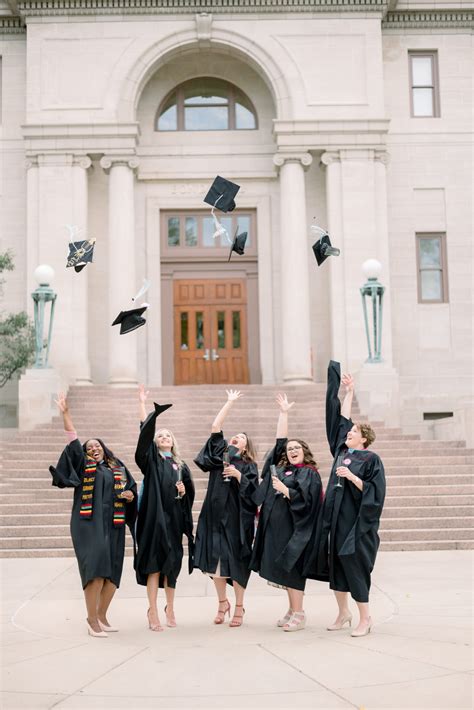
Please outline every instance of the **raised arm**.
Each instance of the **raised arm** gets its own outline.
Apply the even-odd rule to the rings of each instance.
[[[286,394],[278,394],[276,400],[277,404],[279,408],[279,416],[277,425],[276,438],[279,439],[286,439],[288,436],[288,413],[290,409],[294,406],[294,402],[289,403],[288,399]]]
[[[346,392],[345,397],[342,404],[341,411],[342,416],[347,419],[351,419],[351,414],[352,404],[354,393],[354,381],[352,375],[348,374],[342,374],[342,383],[345,387]]]
[[[348,432],[352,426],[352,422],[341,410],[341,406],[338,395],[341,381],[340,367],[340,363],[331,360],[328,367],[328,379],[326,397],[326,432],[328,441],[332,455],[335,456],[338,449],[345,439]],[[352,401],[353,392],[347,400],[347,407],[349,414]]]
[[[73,424],[68,405],[66,397],[64,393],[60,392],[56,398],[55,403],[62,414],[63,420],[64,428],[66,432],[75,433],[75,428]]]
[[[211,433],[218,433],[222,430],[224,421],[234,402],[238,399],[244,395],[241,392],[236,390],[226,390],[227,400],[219,412],[216,416],[212,426]]]
[[[139,412],[140,422],[144,422],[147,416],[146,409],[146,402],[149,391],[146,391],[144,385],[140,383],[139,388]]]

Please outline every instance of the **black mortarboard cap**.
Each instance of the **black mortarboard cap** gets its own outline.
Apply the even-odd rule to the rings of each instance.
[[[115,320],[113,321],[112,326],[120,324],[120,334],[126,334],[140,327],[146,323],[146,319],[141,316],[146,310],[149,304],[145,304],[138,308],[126,311],[121,311]]]
[[[171,404],[167,404],[161,405],[155,402],[154,403],[155,413],[157,416],[161,414],[168,409],[174,405]]]
[[[240,186],[218,175],[213,182],[209,190],[204,199],[204,202],[225,213],[235,210],[235,204],[234,199],[240,188]]]
[[[69,253],[67,260],[66,268],[70,267],[74,267],[76,272],[80,272],[88,263],[92,263],[93,259],[93,253],[96,239],[92,239],[88,240],[83,240],[76,242],[69,242]]]
[[[245,232],[238,234],[238,228],[237,228],[231,247],[229,254],[228,261],[230,261],[233,251],[240,255],[244,255],[244,249],[248,234],[249,233]]]
[[[340,252],[340,248],[332,247],[330,239],[328,234],[325,234],[314,244],[312,248],[317,261],[319,267],[329,256],[339,256]]]

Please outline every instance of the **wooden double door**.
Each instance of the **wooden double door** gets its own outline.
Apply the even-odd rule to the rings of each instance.
[[[174,361],[175,385],[197,384],[248,384],[247,300],[245,279],[174,280],[173,290],[174,312]]]

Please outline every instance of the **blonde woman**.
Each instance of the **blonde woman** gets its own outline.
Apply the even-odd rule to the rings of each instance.
[[[157,607],[158,589],[164,586],[166,598],[165,614],[167,627],[175,627],[174,601],[176,582],[181,569],[183,554],[182,536],[187,535],[190,565],[192,571],[193,535],[192,508],[195,492],[190,470],[181,458],[176,440],[172,432],[164,428],[158,430],[155,434],[157,416],[172,405],[155,405],[155,410],[146,417],[146,401],[148,392],[140,384],[139,392],[141,428],[136,450],[135,459],[144,476],[143,485],[139,497],[139,507],[136,531],[137,545],[135,564],[137,583],[146,585],[149,607],[147,615],[149,628],[153,631],[163,631]]]

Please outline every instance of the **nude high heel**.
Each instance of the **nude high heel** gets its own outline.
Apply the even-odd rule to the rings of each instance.
[[[157,622],[159,623],[152,624],[150,620],[150,609],[148,609],[147,614],[148,621],[148,625],[150,630],[156,632],[161,632],[163,631],[163,627],[161,625],[159,621]]]
[[[86,620],[87,627],[88,631],[88,634],[93,637],[106,638],[109,636],[103,631],[97,632],[92,628],[87,619]]]
[[[344,626],[347,622],[350,628],[351,626],[352,618],[352,614],[345,616],[339,623],[335,623],[327,627],[328,632],[329,631],[337,631],[343,629]]]
[[[219,605],[226,604],[226,608],[223,610],[218,609],[217,615],[214,619],[214,624],[219,625],[224,624],[226,614],[230,616],[230,608],[231,610],[230,604],[227,598],[223,600],[219,600]]]
[[[369,617],[367,625],[365,629],[361,631],[354,630],[351,634],[352,637],[362,637],[369,634],[371,630],[372,626],[372,619]]]

